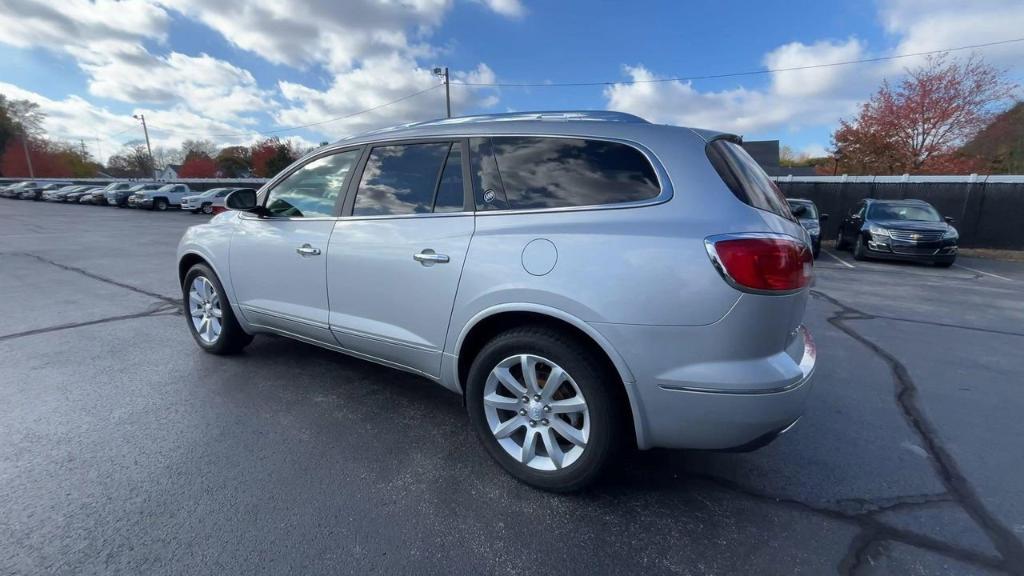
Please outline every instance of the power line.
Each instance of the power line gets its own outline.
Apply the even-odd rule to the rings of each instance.
[[[605,86],[623,84],[660,83],[678,81],[693,81],[768,74],[778,72],[783,72],[887,61],[920,56],[924,56],[1024,42],[1024,37],[1012,39],[944,49],[836,62],[792,67],[692,76],[685,76],[655,79],[581,82],[524,82],[520,83],[510,82],[496,82],[492,83],[476,82],[452,81],[452,85],[483,87],[542,87]]]

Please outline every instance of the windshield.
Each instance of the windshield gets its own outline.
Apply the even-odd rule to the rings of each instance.
[[[791,210],[796,217],[802,219],[818,219],[818,213],[815,205],[810,202],[788,201]]]
[[[942,219],[936,210],[929,205],[889,204],[874,204],[870,207],[867,218],[875,220],[903,220],[933,222],[940,222]]]
[[[203,197],[204,198],[210,197],[212,196],[224,189],[220,188],[215,188],[204,192],[199,195]]]
[[[158,191],[163,192],[172,192],[175,186],[176,185],[170,184],[161,187],[157,189]]]

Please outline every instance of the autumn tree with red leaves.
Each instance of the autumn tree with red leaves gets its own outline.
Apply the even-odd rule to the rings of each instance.
[[[210,178],[217,177],[218,166],[216,161],[208,155],[204,153],[189,153],[178,172],[179,178]]]
[[[944,54],[928,58],[923,66],[907,71],[907,76],[894,88],[886,81],[852,120],[840,120],[840,126],[832,136],[837,173],[860,174],[957,174],[970,173],[980,165],[976,159],[957,153],[958,148],[984,128],[998,111],[998,106],[1013,96],[1016,86],[1005,80],[1005,73],[986,64],[976,55],[963,60],[951,59]]]

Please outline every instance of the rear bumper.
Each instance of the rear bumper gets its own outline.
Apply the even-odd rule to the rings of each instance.
[[[637,380],[630,386],[639,448],[657,447],[720,450],[749,450],[762,446],[790,428],[801,416],[811,390],[816,362],[816,347],[807,329],[801,326],[789,334],[783,351],[778,351],[782,342],[770,343],[756,333],[745,332],[747,319],[770,326],[774,320],[771,314],[749,315],[735,309],[717,324],[693,327],[621,325],[604,324],[595,326],[620,353]],[[793,311],[777,310],[781,317]],[[772,347],[776,352],[754,350]],[[735,315],[742,319],[738,322],[728,320]],[[802,309],[805,299],[799,298],[799,305]]]

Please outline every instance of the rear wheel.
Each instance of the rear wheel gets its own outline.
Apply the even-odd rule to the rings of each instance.
[[[466,403],[473,428],[489,453],[501,466],[521,481],[541,489],[559,492],[578,490],[595,481],[615,458],[625,436],[614,390],[616,380],[600,368],[605,364],[574,339],[557,331],[540,327],[521,327],[504,332],[487,343],[474,360],[469,372],[466,388]]]
[[[182,287],[184,312],[193,338],[202,349],[213,354],[224,355],[237,353],[250,343],[254,337],[244,332],[234,315],[223,288],[219,280],[210,268],[204,264],[196,264],[187,273]]]

